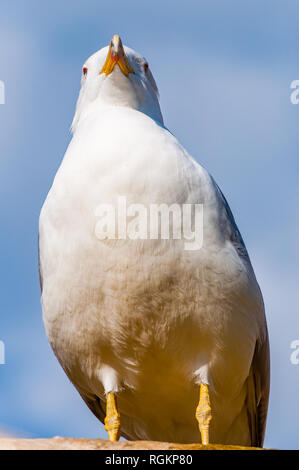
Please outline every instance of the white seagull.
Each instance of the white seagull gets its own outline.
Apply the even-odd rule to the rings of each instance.
[[[81,89],[72,128],[73,137],[41,211],[39,230],[40,271],[43,317],[50,344],[62,367],[90,409],[105,425],[110,440],[118,440],[121,435],[128,439],[168,441],[183,443],[196,442],[263,446],[269,391],[269,344],[262,296],[242,238],[224,196],[208,172],[193,159],[164,125],[159,103],[157,86],[144,57],[123,45],[116,34],[110,44],[90,57],[83,67]],[[174,236],[147,236],[140,228],[143,213],[155,205],[169,210],[169,214],[182,207],[202,207],[202,243],[190,249],[179,232]],[[123,229],[123,213],[115,223],[116,214],[107,209],[119,209],[120,201],[128,206],[128,231]],[[196,213],[192,210],[192,223],[194,227]],[[175,224],[172,220],[168,227],[170,232]]]

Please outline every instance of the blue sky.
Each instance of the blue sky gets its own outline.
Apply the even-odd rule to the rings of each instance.
[[[6,105],[0,105],[0,170],[1,254],[0,339],[6,344],[6,365],[0,365],[0,427],[25,436],[42,437],[57,435],[84,437],[105,437],[103,427],[90,413],[62,372],[48,345],[42,324],[37,267],[37,231],[39,211],[70,139],[69,130],[78,93],[82,65],[88,56],[108,43],[114,33],[119,33],[125,44],[144,54],[148,60],[160,90],[162,110],[166,124],[193,156],[210,171],[226,195],[249,251],[265,300],[270,337],[272,366],[271,397],[265,446],[281,448],[299,448],[298,425],[299,367],[290,363],[290,343],[299,337],[298,241],[299,231],[298,211],[299,195],[298,175],[299,171],[298,140],[299,107],[290,103],[290,83],[299,77],[298,47],[299,41],[299,1],[258,0],[244,1],[220,0],[164,2],[70,0],[45,2],[34,0],[2,0],[0,20],[0,78],[6,86]]]

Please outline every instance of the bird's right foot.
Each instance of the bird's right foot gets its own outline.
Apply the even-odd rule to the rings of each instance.
[[[120,415],[117,410],[116,399],[114,393],[107,393],[106,415],[104,423],[106,431],[108,432],[108,436],[110,441],[118,441],[120,437]]]
[[[196,418],[198,422],[201,435],[202,443],[204,445],[209,445],[209,427],[212,416],[210,402],[208,385],[204,384],[200,384],[200,397],[198,406],[196,410]]]

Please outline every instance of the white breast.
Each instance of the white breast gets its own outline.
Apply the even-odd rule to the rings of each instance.
[[[264,326],[262,301],[250,263],[240,257],[230,239],[232,227],[215,185],[205,170],[193,161],[170,133],[139,112],[123,108],[110,108],[96,118],[92,116],[81,125],[71,143],[41,212],[40,225],[40,256],[43,285],[42,299],[45,325],[53,349],[73,382],[87,393],[104,397],[104,388],[118,390],[123,425],[132,437],[195,442],[198,431],[194,416],[198,391],[197,384],[204,379],[210,381],[216,411],[227,400],[226,415],[223,411],[216,439],[219,443],[235,418],[237,434],[247,419],[242,411],[245,398],[244,388],[257,338]],[[147,207],[152,203],[204,204],[204,244],[201,250],[194,252],[185,251],[183,240],[99,240],[95,234],[97,206],[104,203],[115,203],[122,196],[126,197],[127,204],[138,203]],[[221,387],[221,398],[216,395]]]

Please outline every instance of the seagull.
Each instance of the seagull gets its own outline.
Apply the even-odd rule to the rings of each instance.
[[[158,89],[145,57],[123,45],[119,35],[114,35],[109,45],[92,55],[83,66],[80,92],[72,125],[73,136],[41,211],[39,225],[39,262],[43,318],[49,342],[61,366],[92,412],[103,423],[111,441],[117,441],[121,436],[129,440],[151,440],[184,443],[216,443],[247,446],[263,446],[269,394],[269,344],[263,299],[244,243],[226,199],[212,177],[184,148],[164,124],[159,102]],[[187,236],[178,216],[184,208],[191,217]],[[189,242],[195,225],[200,234],[193,244]],[[155,208],[160,219],[148,228]],[[167,230],[161,234],[161,224]],[[167,213],[171,220],[166,223]]]

